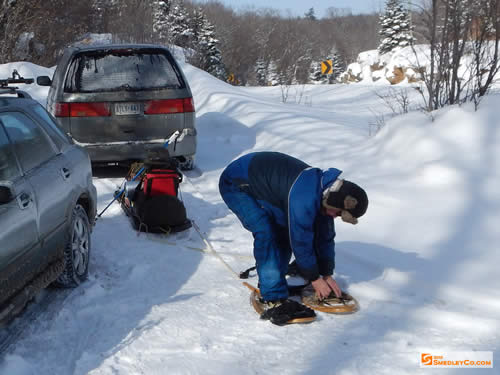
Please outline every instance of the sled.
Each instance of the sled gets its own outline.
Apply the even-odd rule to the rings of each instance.
[[[166,225],[159,227],[149,227],[142,222],[140,218],[135,211],[129,200],[125,196],[125,199],[122,199],[120,203],[122,209],[130,220],[131,225],[136,231],[141,232],[154,233],[159,234],[163,234],[167,235],[176,233],[187,230],[193,226],[191,220],[187,219],[182,223],[177,225]]]
[[[359,305],[357,300],[349,294],[343,291],[341,297],[336,297],[333,293],[327,298],[320,301],[315,294],[314,288],[310,285],[309,285],[303,289],[301,293],[301,299],[303,304],[312,309],[317,311],[334,314],[350,314],[359,310]]]
[[[134,229],[141,232],[168,234],[184,231],[192,226],[191,220],[187,219],[185,205],[178,197],[179,185],[182,181],[183,177],[176,164],[167,153],[161,157],[153,159],[155,154],[151,154],[151,160],[132,164],[127,175],[119,200],[123,210],[129,218]]]
[[[263,314],[265,310],[264,309],[259,301],[260,297],[260,293],[259,289],[246,282],[242,283],[251,291],[250,298],[250,303],[259,315],[259,316]],[[288,321],[287,324],[296,324],[309,323],[317,319],[314,317],[308,317],[306,318],[299,318],[293,319]]]

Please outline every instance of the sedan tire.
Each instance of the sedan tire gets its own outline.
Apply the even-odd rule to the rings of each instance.
[[[81,205],[77,204],[74,208],[72,212],[71,222],[68,231],[66,243],[64,251],[64,257],[65,267],[63,272],[56,281],[56,284],[63,287],[75,287],[88,278],[88,272],[91,243],[91,228],[87,214],[85,210]]]

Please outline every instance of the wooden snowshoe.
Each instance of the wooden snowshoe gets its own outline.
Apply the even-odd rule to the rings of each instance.
[[[318,311],[335,314],[350,314],[359,310],[359,305],[357,300],[349,294],[345,292],[342,292],[342,296],[339,298],[333,293],[327,298],[320,301],[316,296],[313,286],[310,285],[303,289],[301,295],[302,303],[312,309]]]
[[[260,317],[265,311],[264,305],[260,302],[261,295],[259,289],[246,282],[243,282],[243,286],[244,285],[251,290],[250,298],[250,302],[253,307]],[[317,319],[314,315],[311,317],[297,318],[287,321],[286,324],[309,323]]]

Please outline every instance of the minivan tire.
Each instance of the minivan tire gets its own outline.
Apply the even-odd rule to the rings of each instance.
[[[194,163],[194,157],[192,156],[187,157],[185,156],[179,156],[181,157],[177,157],[177,159],[179,167],[182,171],[186,171],[193,170],[195,166]]]
[[[82,282],[86,280],[88,276],[89,261],[91,245],[91,228],[87,214],[84,208],[78,203],[72,211],[71,220],[68,230],[64,252],[64,261],[65,265],[64,270],[56,281],[56,285],[69,288],[78,286]]]

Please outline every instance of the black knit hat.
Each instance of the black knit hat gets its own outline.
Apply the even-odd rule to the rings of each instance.
[[[329,192],[326,202],[327,205],[333,207],[345,210],[351,213],[356,219],[362,216],[366,213],[368,206],[368,198],[366,192],[356,184],[346,180],[343,180],[341,187],[338,191]]]

